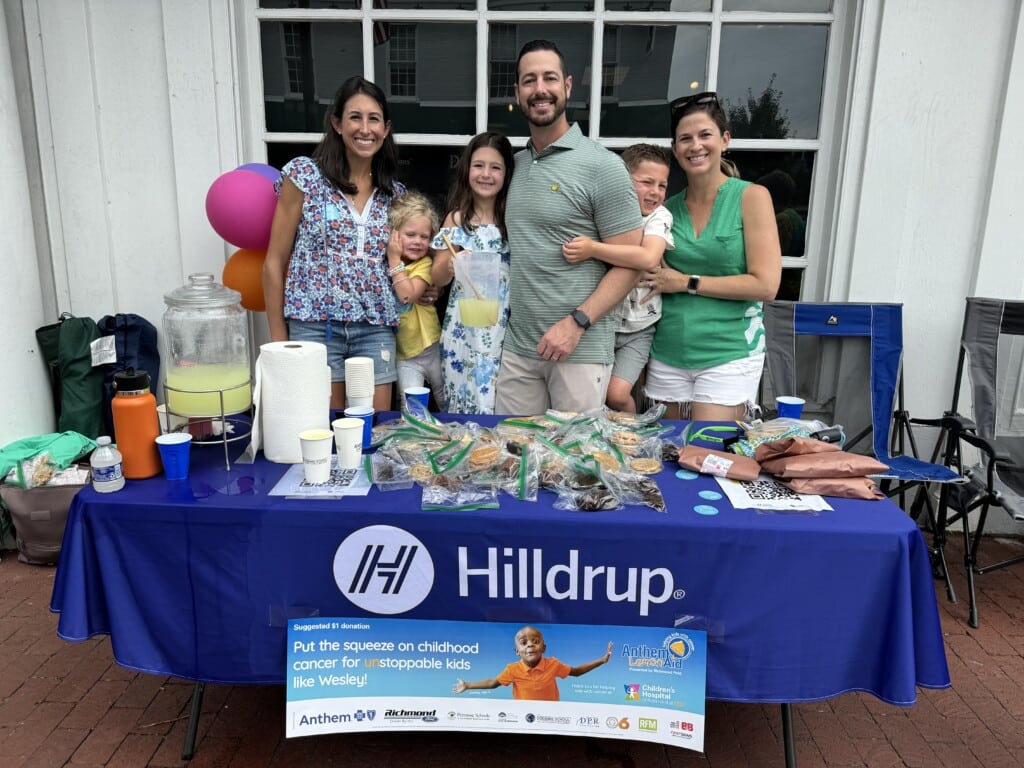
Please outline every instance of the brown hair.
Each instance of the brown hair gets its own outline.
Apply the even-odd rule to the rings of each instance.
[[[684,117],[697,112],[703,112],[714,122],[722,134],[729,132],[728,119],[725,112],[714,93],[708,93],[713,99],[705,101],[693,101],[679,109],[671,109],[671,142],[675,144],[675,133],[679,123]],[[732,161],[722,157],[720,161],[720,170],[727,176],[739,178],[740,174],[738,166]]]
[[[384,92],[375,84],[360,76],[354,76],[347,79],[337,90],[331,107],[324,115],[324,136],[311,155],[323,175],[341,191],[348,194],[356,194],[357,188],[349,179],[350,168],[343,140],[335,131],[331,122],[332,117],[342,118],[346,103],[356,94],[365,94],[377,102],[381,109],[385,123],[390,124],[389,108]],[[372,159],[371,170],[375,184],[388,195],[394,195],[393,185],[398,165],[398,154],[391,130]]]
[[[505,222],[505,207],[514,164],[513,150],[509,141],[504,135],[494,132],[484,132],[474,137],[462,153],[456,165],[454,182],[449,194],[446,208],[449,213],[458,213],[460,226],[471,234],[475,228],[470,223],[475,211],[473,194],[469,184],[469,176],[473,154],[481,148],[493,148],[500,154],[506,167],[503,185],[496,196],[494,213],[497,225],[504,239],[508,240]]]
[[[672,160],[671,154],[667,148],[647,143],[639,143],[628,147],[621,153],[621,159],[632,173],[642,162],[648,161],[662,164],[671,169]]]

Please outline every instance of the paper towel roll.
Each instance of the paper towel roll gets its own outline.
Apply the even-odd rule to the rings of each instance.
[[[263,344],[256,364],[254,393],[255,411],[251,446],[246,453],[253,457],[261,447],[267,460],[280,463],[298,463],[302,461],[299,433],[311,429],[329,429],[331,386],[331,372],[327,362],[326,345],[314,342],[288,341]]]

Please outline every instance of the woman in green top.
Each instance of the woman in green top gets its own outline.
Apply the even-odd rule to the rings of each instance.
[[[646,272],[641,280],[663,296],[663,314],[656,329],[647,376],[647,395],[669,406],[667,417],[700,420],[731,420],[741,418],[755,399],[764,361],[763,301],[775,298],[781,275],[781,253],[771,198],[766,188],[739,179],[732,164],[722,158],[730,139],[726,118],[714,92],[675,99],[671,105],[672,151],[687,178],[687,188],[664,203],[674,216],[673,237],[676,246],[663,254],[667,267]]]

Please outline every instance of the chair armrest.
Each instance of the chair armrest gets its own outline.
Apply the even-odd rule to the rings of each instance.
[[[976,426],[972,420],[957,413],[953,412],[946,412],[940,419],[929,419],[911,418],[909,423],[914,424],[942,428],[958,434],[967,431],[976,431]]]
[[[993,461],[999,463],[1011,463],[1011,456],[1004,451],[1000,450],[996,444],[976,434],[969,432],[964,432],[959,435],[960,439],[976,447],[984,452]]]

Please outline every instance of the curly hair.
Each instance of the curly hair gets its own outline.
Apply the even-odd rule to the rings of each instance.
[[[400,229],[411,219],[419,217],[425,217],[430,221],[432,237],[439,231],[439,218],[435,208],[427,196],[417,191],[408,191],[391,201],[389,215],[389,224],[392,230]]]

